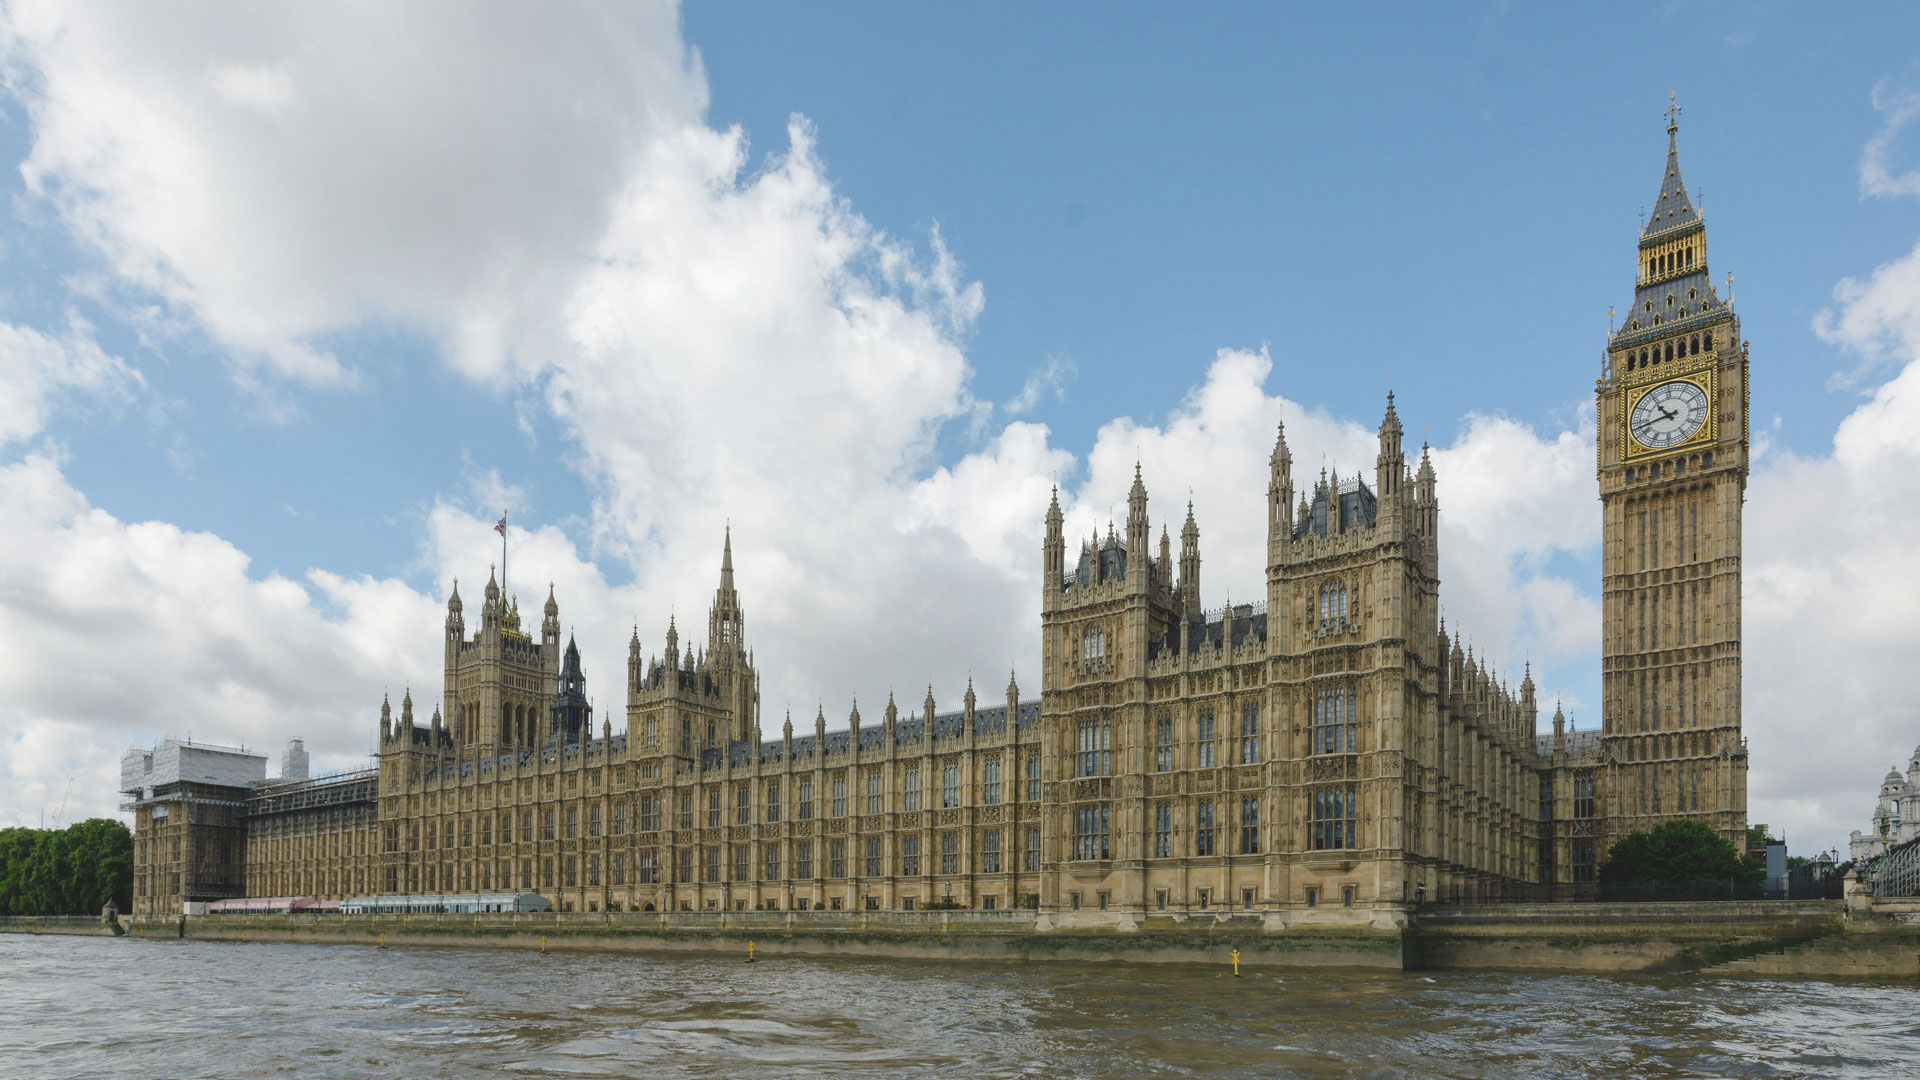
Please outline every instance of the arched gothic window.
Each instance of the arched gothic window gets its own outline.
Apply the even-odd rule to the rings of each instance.
[[[1323,630],[1346,621],[1348,613],[1348,596],[1347,587],[1344,582],[1334,582],[1323,586],[1320,595],[1320,623]]]
[[[1107,642],[1106,635],[1103,629],[1098,627],[1090,627],[1083,634],[1083,660],[1093,660],[1105,657]]]

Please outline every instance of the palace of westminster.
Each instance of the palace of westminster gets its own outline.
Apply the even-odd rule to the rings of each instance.
[[[1608,341],[1597,393],[1597,483],[1603,521],[1603,725],[1570,733],[1557,709],[1544,733],[1530,669],[1516,688],[1446,629],[1440,614],[1437,476],[1425,449],[1411,462],[1389,393],[1372,474],[1297,476],[1284,428],[1270,450],[1265,602],[1202,609],[1200,535],[1189,504],[1175,553],[1136,468],[1124,526],[1069,546],[1056,491],[1040,546],[1042,665],[1037,699],[1009,680],[1003,695],[941,711],[933,696],[828,730],[824,713],[764,739],[759,686],[727,538],[703,642],[683,641],[670,620],[661,656],[629,641],[623,731],[591,713],[577,649],[562,637],[551,591],[536,635],[490,576],[472,625],[456,585],[446,607],[442,710],[421,724],[410,697],[381,707],[377,761],[366,771],[309,779],[297,745],[279,779],[264,778],[264,756],[173,741],[126,755],[121,786],[135,817],[135,912],[158,915],[219,898],[517,892],[578,912],[1034,907],[1089,926],[1143,912],[1254,909],[1275,924],[1388,921],[1417,899],[1493,900],[1587,893],[1613,839],[1678,817],[1704,821],[1736,844],[1745,841],[1747,754],[1741,731],[1741,522],[1748,462],[1746,342],[1708,273],[1703,223],[1682,183],[1672,122],[1663,185],[1639,239],[1634,303]]]

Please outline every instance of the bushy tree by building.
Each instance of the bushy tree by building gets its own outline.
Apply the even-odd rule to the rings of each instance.
[[[1673,819],[1652,830],[1630,833],[1615,844],[1598,870],[1598,879],[1602,897],[1626,899],[1729,899],[1758,897],[1765,870],[1763,861],[1739,852],[1706,823]]]
[[[131,831],[120,821],[95,818],[58,830],[15,828],[0,830],[0,915],[96,915],[110,897],[122,911],[131,911],[133,848]]]

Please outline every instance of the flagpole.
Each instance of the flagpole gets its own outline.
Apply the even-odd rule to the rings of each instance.
[[[507,534],[506,525],[507,513],[504,509],[500,524],[500,530],[502,537],[502,564],[501,582],[503,607],[506,602],[506,598],[509,594],[507,587]]]

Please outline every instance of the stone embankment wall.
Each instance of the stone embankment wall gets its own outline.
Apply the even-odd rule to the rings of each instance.
[[[1227,963],[1234,949],[1246,967],[1494,970],[1614,973],[1694,970],[1726,975],[1920,977],[1920,910],[1847,910],[1840,901],[1723,903],[1500,905],[1425,908],[1401,926],[1334,927],[1278,923],[1256,914],[1125,918],[1102,925],[1061,925],[1045,912],[764,912],[377,916],[257,915],[138,920],[129,924],[133,937],[268,942],[380,944],[391,946],[480,946],[534,949],[701,953],[745,958],[750,940],[759,959],[789,955],[1021,961]]]
[[[415,915],[405,916],[257,915],[142,920],[131,923],[136,937],[265,942],[345,943],[403,945],[488,946],[554,950],[667,951],[746,956],[750,940],[758,958],[794,955],[1033,961],[1228,963],[1231,950],[1240,950],[1242,966],[1403,969],[1403,935],[1399,930],[1362,927],[1296,927],[1270,932],[1259,915],[1143,919],[1130,929],[1054,926],[1048,915],[1029,912],[691,913]]]
[[[1844,921],[1841,901],[1757,901],[1751,902],[1519,904],[1427,908],[1421,912],[1408,935],[1409,968],[1538,971],[1632,972],[1698,969],[1807,942],[1841,930]]]
[[[116,932],[112,925],[104,923],[98,916],[0,916],[0,932],[97,936],[113,936]]]

